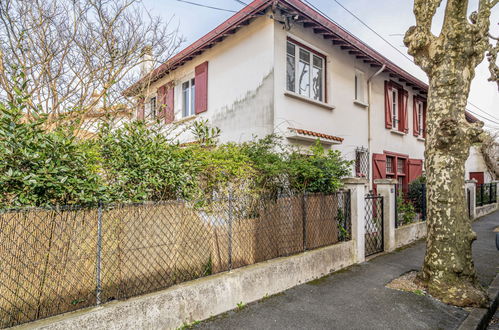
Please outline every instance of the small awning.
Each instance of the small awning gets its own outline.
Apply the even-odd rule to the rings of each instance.
[[[293,128],[290,127],[286,136],[289,139],[299,140],[312,142],[318,140],[322,143],[330,145],[335,144],[341,144],[344,139],[340,137],[335,136],[303,129]]]

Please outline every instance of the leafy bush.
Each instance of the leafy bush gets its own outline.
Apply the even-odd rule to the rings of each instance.
[[[409,224],[414,222],[417,214],[416,215],[415,209],[411,202],[403,198],[403,194],[401,192],[397,197],[397,219],[396,219],[399,225],[404,225]]]
[[[24,76],[19,74],[19,84],[22,88],[14,90],[15,96],[14,100],[6,103],[0,103],[0,157],[2,161],[0,165],[0,207],[9,207],[26,205],[39,206],[50,204],[71,204],[76,203],[83,204],[96,202],[104,187],[103,183],[98,174],[98,164],[96,155],[92,151],[88,144],[78,142],[71,133],[60,130],[51,131],[44,129],[47,117],[33,111],[28,117],[27,107],[28,99],[24,92],[25,85]]]
[[[407,196],[408,198],[412,203],[416,212],[421,213],[423,209],[423,204],[425,196],[424,195],[424,186],[426,182],[426,178],[424,176],[420,176],[409,184],[408,189]]]
[[[291,190],[296,192],[327,193],[331,193],[338,190],[342,186],[341,179],[350,173],[351,162],[342,159],[340,151],[334,150],[330,150],[326,151],[318,141],[311,147],[312,155],[305,155],[296,151],[290,154],[288,168],[289,182]]]
[[[0,104],[0,156],[2,160],[0,167],[0,207],[96,203],[100,200],[107,202],[139,202],[148,200],[183,199],[195,200],[227,195],[228,193],[258,196],[263,194],[315,192],[330,193],[340,189],[342,177],[348,174],[351,163],[342,159],[339,151],[325,150],[318,141],[310,150],[309,154],[285,144],[274,135],[240,144],[232,143],[216,144],[221,130],[211,127],[204,121],[195,124],[191,130],[198,142],[184,146],[174,144],[162,131],[161,125],[149,125],[141,121],[129,123],[120,128],[113,129],[109,126],[104,125],[94,140],[78,140],[70,128],[47,129],[47,117],[34,112],[28,120],[26,104],[31,101],[24,91],[26,85],[21,81],[14,101]]]
[[[116,201],[131,202],[183,198],[190,198],[196,194],[197,165],[192,163],[193,155],[191,149],[184,149],[177,145],[172,145],[157,127],[148,127],[142,120],[126,124],[121,128],[113,130],[108,127],[103,127],[95,143],[101,158],[104,179],[107,184],[107,199]]]

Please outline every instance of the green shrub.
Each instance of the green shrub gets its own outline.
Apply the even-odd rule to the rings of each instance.
[[[342,185],[341,179],[350,173],[351,162],[343,159],[340,152],[336,150],[325,150],[318,140],[311,148],[312,155],[308,155],[295,151],[289,156],[288,172],[289,182],[291,190],[295,192],[330,193],[337,191]]]
[[[170,143],[168,139],[163,135],[158,127],[148,127],[142,120],[125,124],[122,128],[112,130],[108,127],[103,127],[94,143],[98,149],[101,160],[104,180],[107,184],[107,199],[124,202],[136,202],[150,200],[158,200],[182,198],[188,199],[197,194],[197,166],[191,161],[194,159],[192,151]]]
[[[26,85],[23,74],[19,74],[18,85],[22,87],[14,90],[15,96],[14,100],[6,103],[0,102],[0,164],[0,207],[28,206],[39,206],[51,204],[84,204],[96,202],[104,187],[103,183],[98,174],[99,167],[97,157],[90,145],[78,142],[69,130],[65,131],[61,129],[50,131],[43,128],[48,118],[40,113],[33,112],[28,116],[27,105],[29,98],[24,92]]]

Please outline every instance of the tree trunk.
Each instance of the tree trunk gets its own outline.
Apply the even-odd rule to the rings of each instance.
[[[448,59],[445,64],[436,70],[430,79],[428,113],[428,130],[425,153],[425,166],[427,175],[428,233],[425,261],[419,278],[428,289],[429,293],[447,303],[459,306],[482,306],[488,301],[487,297],[477,281],[472,255],[471,246],[477,235],[473,232],[466,207],[465,182],[465,164],[476,130],[466,122],[465,111],[472,75],[458,62]]]

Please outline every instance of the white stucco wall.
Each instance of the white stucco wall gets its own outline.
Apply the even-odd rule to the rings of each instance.
[[[276,24],[275,35],[275,120],[277,132],[284,134],[288,127],[299,128],[344,138],[343,144],[333,145],[332,148],[341,151],[347,159],[354,160],[356,147],[367,147],[367,111],[365,107],[354,104],[354,85],[355,69],[359,68],[368,76],[372,70],[362,62],[341,49],[337,46],[333,46],[331,41],[323,39],[322,36],[314,34],[312,30],[296,25],[289,31],[284,30],[281,25]],[[285,94],[286,90],[286,44],[288,36],[327,56],[326,67],[326,82],[327,104],[336,107],[332,110],[291,97]]]
[[[495,179],[493,179],[490,172],[487,167],[481,152],[479,148],[473,145],[470,149],[470,153],[468,158],[465,164],[466,175],[466,179],[470,179],[470,172],[484,172],[484,182],[487,183]]]
[[[280,24],[265,15],[256,19],[207,51],[182,66],[150,87],[153,94],[158,87],[172,80],[176,81],[175,96],[175,116],[177,120],[182,118],[182,82],[194,77],[194,68],[205,61],[209,61],[208,88],[208,111],[186,121],[187,123],[196,118],[208,119],[211,124],[222,129],[221,142],[231,141],[240,142],[249,140],[254,136],[263,136],[274,132],[286,136],[289,127],[297,128],[340,137],[345,140],[340,144],[333,144],[332,148],[341,151],[345,159],[354,160],[356,147],[368,147],[368,108],[354,102],[354,83],[356,70],[364,71],[365,99],[367,103],[367,79],[379,69],[371,67],[328,40],[299,24],[294,25],[289,32]],[[327,104],[335,109],[330,109],[286,95],[286,42],[288,36],[327,56],[326,73]],[[386,73],[382,73],[373,79],[371,90],[371,153],[382,153],[386,151],[406,155],[415,159],[424,159],[424,140],[413,135],[413,91],[411,87],[403,86],[409,92],[408,105],[408,134],[399,135],[385,128],[384,101],[384,81],[391,80],[404,85]],[[471,171],[487,172],[481,157],[473,149],[466,164],[466,176]],[[310,145],[310,143],[285,139],[289,144]],[[193,140],[191,136],[184,134],[181,138],[182,142]],[[490,174],[485,174],[486,181],[490,181]]]
[[[173,80],[175,84],[175,97],[174,104],[176,120],[182,120],[182,83],[194,77],[194,70],[196,66],[208,60],[208,111],[195,117],[201,119],[208,119],[211,125],[219,127],[222,131],[221,142],[232,141],[239,142],[251,139],[253,135],[263,136],[271,133],[273,129],[273,33],[273,20],[265,16],[256,19],[250,25],[243,27],[235,33],[213,47],[177,69],[151,86],[149,97],[155,94],[158,87]],[[182,143],[188,141],[191,137],[185,134],[181,136]]]

